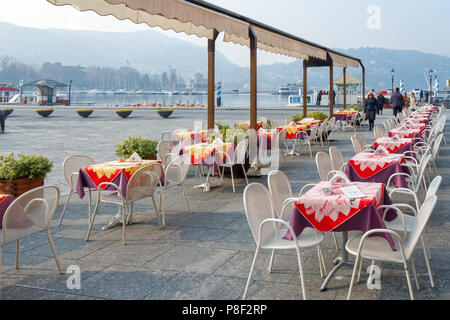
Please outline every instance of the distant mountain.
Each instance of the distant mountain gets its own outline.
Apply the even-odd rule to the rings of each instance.
[[[177,69],[177,74],[187,80],[197,71],[207,76],[207,48],[167,36],[155,30],[121,33],[26,28],[7,23],[0,22],[0,57],[8,55],[21,62],[38,66],[46,62],[59,62],[64,65],[81,66],[102,66],[118,68],[128,65],[143,73],[161,73],[171,66]],[[411,50],[395,50],[380,48],[359,48],[355,49],[335,49],[362,59],[366,69],[366,81],[368,89],[391,88],[391,68],[395,69],[395,85],[399,85],[399,80],[403,79],[407,89],[428,87],[423,73],[431,68],[438,71],[441,87],[445,85],[445,80],[450,78],[450,58]],[[258,71],[258,88],[262,90],[273,90],[286,84],[302,80],[302,65],[300,60],[290,63],[281,63],[259,66]],[[222,81],[224,89],[241,89],[249,85],[249,69],[240,67],[232,63],[218,51],[216,58],[216,79]],[[309,87],[324,88],[328,86],[328,68],[313,68],[308,71]],[[361,69],[349,68],[348,72],[361,79]],[[335,68],[335,79],[342,74],[342,68]]]

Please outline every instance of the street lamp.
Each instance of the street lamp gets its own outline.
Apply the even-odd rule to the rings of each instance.
[[[392,82],[391,95],[393,94],[394,90],[394,75],[395,71],[393,68],[391,71],[392,78]]]
[[[71,103],[71,88],[73,80],[70,80],[69,85],[69,91],[68,104],[70,107]]]
[[[432,98],[432,77],[433,71],[431,68],[429,71],[430,78],[429,87],[430,87],[429,90],[429,101],[431,104]]]

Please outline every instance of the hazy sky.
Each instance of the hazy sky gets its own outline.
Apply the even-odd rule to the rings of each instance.
[[[450,25],[449,21],[450,7],[450,0],[313,0],[209,0],[209,2],[287,32],[331,48],[383,47],[393,49],[408,49],[450,56]],[[44,0],[0,0],[0,20],[23,26],[42,28],[77,29],[122,32],[148,29],[148,25],[136,25],[129,21],[120,21],[112,17],[102,17],[92,12],[80,12],[71,7],[57,7]],[[249,66],[249,52],[247,48],[218,41],[217,48],[233,62],[243,66]],[[258,53],[259,64],[266,64],[284,61],[293,61],[290,58],[268,53]],[[166,34],[206,46],[206,39],[200,39],[194,36],[159,30]]]

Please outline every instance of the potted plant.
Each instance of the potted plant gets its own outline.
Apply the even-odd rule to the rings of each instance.
[[[321,120],[323,123],[328,117],[329,116],[325,113],[321,111],[315,111],[317,112],[313,112],[307,115],[307,118],[314,118],[316,120]]]
[[[0,193],[5,194],[10,194],[16,197],[32,189],[43,185],[45,177],[51,170],[53,164],[48,158],[42,155],[32,155],[28,156],[23,154],[19,154],[17,159],[12,152],[8,156],[0,156]]]
[[[78,109],[76,110],[79,115],[84,118],[86,118],[90,116],[93,112],[94,111],[91,107],[90,109],[82,108],[83,109]]]
[[[129,158],[132,154],[136,152],[142,159],[151,160],[156,160],[157,150],[158,141],[152,140],[147,138],[137,137],[129,137],[124,139],[121,143],[117,144],[115,150],[115,154],[123,159]]]
[[[52,108],[40,108],[42,109],[37,109],[36,111],[39,115],[43,117],[47,117],[51,114],[53,113],[54,109]]]
[[[123,118],[127,118],[132,112],[132,109],[117,109],[116,112],[119,116]]]
[[[173,112],[173,109],[158,109],[157,112],[160,116],[164,118],[168,118]]]
[[[383,109],[387,109],[390,108],[390,100],[388,98],[384,98],[384,102]]]
[[[303,118],[304,118],[302,114],[294,114],[296,115],[292,115],[290,118],[292,122],[297,122],[303,120]]]
[[[10,115],[14,110],[13,108],[3,108],[4,115],[6,116],[6,117]]]

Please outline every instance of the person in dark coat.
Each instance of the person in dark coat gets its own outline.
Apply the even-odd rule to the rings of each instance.
[[[5,122],[6,116],[4,112],[0,108],[0,134],[5,132]]]
[[[316,104],[319,105],[320,105],[321,101],[322,94],[322,90],[320,90],[318,94]]]
[[[422,101],[423,97],[423,92],[421,89],[419,94],[420,100],[418,101]]]
[[[380,90],[378,97],[377,98],[377,112],[378,116],[380,114],[382,115],[385,99],[384,96]]]
[[[399,112],[402,112],[402,108],[405,104],[405,102],[402,95],[400,93],[400,89],[397,87],[395,91],[391,96],[390,101],[391,107],[392,105],[393,113],[394,117],[396,117]]]
[[[428,98],[429,94],[428,91],[425,91],[424,96],[425,99],[423,100],[426,102],[428,102]]]
[[[366,118],[369,122],[369,130],[372,131],[374,126],[374,123],[376,116],[378,102],[377,100],[374,96],[374,91],[373,93],[372,91],[368,93],[368,97],[365,102],[365,107],[364,111],[366,114]]]

